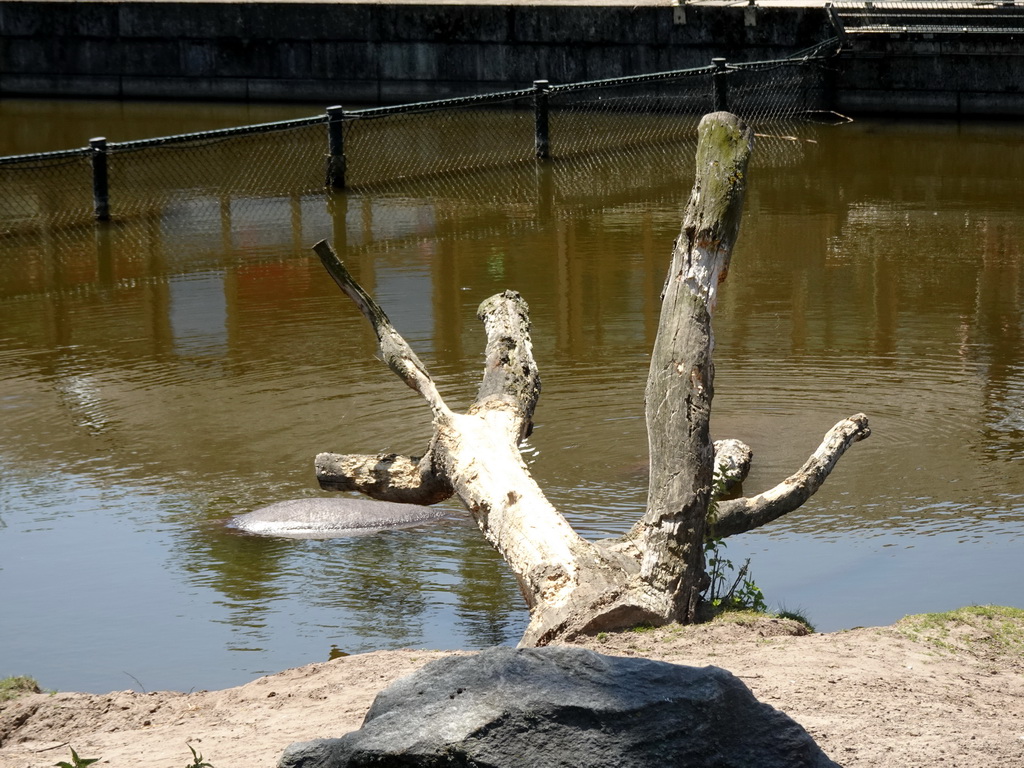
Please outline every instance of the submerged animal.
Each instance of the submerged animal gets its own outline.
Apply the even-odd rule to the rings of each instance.
[[[443,518],[449,514],[448,510],[435,507],[351,498],[310,498],[278,502],[231,519],[227,526],[251,534],[299,538],[327,538],[345,536],[362,535],[388,529],[406,527]]]

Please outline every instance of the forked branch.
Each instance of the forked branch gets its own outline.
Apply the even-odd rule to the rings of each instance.
[[[616,542],[589,543],[580,537],[544,495],[525,465],[518,444],[529,434],[541,385],[533,354],[526,301],[510,290],[485,300],[478,311],[487,333],[484,375],[475,401],[465,413],[453,413],[445,404],[427,370],[373,299],[359,286],[325,241],[314,246],[327,271],[373,326],[386,364],[429,403],[433,416],[433,435],[423,457],[321,454],[316,457],[317,478],[324,489],[361,492],[379,500],[430,504],[457,494],[489,542],[498,550],[516,577],[532,617],[521,644],[537,645],[579,634],[645,623],[692,622],[705,578],[703,556],[708,507],[713,487],[714,452],[708,430],[714,380],[712,316],[718,284],[725,277],[739,226],[752,132],[732,114],[714,113],[701,120],[695,182],[670,266],[646,394],[651,464],[650,491],[646,513],[627,536]],[[722,537],[752,529],[795,509],[817,490],[848,446],[870,434],[865,416],[857,415],[836,425],[801,470],[775,488],[752,498],[720,502],[711,535]],[[741,481],[750,455],[745,446],[719,447],[719,475]]]
[[[840,458],[852,444],[868,437],[871,431],[865,414],[856,414],[837,423],[825,436],[821,444],[798,471],[771,489],[757,496],[719,502],[716,521],[712,521],[708,537],[724,538],[751,530],[774,520],[798,508],[820,488]]]
[[[325,241],[315,247],[326,269],[374,327],[385,360],[392,370],[427,399],[434,413],[433,435],[424,457],[318,454],[316,461],[317,475],[324,489],[359,491],[380,500],[430,504],[456,494],[470,512],[486,538],[495,546],[515,573],[528,606],[541,610],[564,604],[568,595],[581,583],[580,559],[594,565],[602,559],[594,546],[580,538],[546,498],[529,473],[519,451],[519,442],[531,429],[533,411],[541,388],[530,339],[528,308],[520,295],[510,290],[483,301],[478,312],[487,333],[485,370],[477,398],[464,415],[451,412],[444,404],[428,372],[379,307],[354,280]]]

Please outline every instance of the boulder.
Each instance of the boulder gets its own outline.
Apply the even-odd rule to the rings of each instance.
[[[688,768],[837,768],[800,725],[786,715],[759,701],[737,677],[719,667],[696,668],[632,657],[611,657],[575,647],[547,647],[526,649],[493,648],[472,656],[449,657],[430,663],[412,675],[395,682],[377,696],[360,729],[339,738],[292,744],[283,754],[278,768],[346,768],[358,766],[474,766],[500,768],[552,768],[559,766],[638,768],[681,766]]]

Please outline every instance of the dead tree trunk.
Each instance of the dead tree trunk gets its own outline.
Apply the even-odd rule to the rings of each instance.
[[[753,132],[731,115],[718,114],[701,123],[696,165],[697,177],[688,203],[663,292],[659,326],[652,354],[646,393],[646,415],[650,454],[650,475],[647,512],[631,533],[641,555],[641,578],[666,597],[665,614],[686,623],[693,620],[704,583],[703,546],[707,512],[711,499],[714,457],[709,428],[714,375],[711,315],[715,306],[718,285],[726,276],[733,246],[739,231],[748,160],[753,144]]]
[[[386,364],[430,404],[434,433],[423,457],[319,454],[315,462],[318,479],[324,489],[361,492],[381,500],[429,504],[456,494],[515,574],[532,617],[521,644],[542,646],[553,639],[639,624],[693,621],[705,579],[703,551],[713,484],[714,454],[708,428],[714,379],[711,319],[718,284],[725,278],[739,225],[752,132],[730,113],[715,113],[700,121],[696,177],[664,289],[661,320],[651,362],[646,398],[651,470],[647,512],[626,537],[609,545],[581,539],[544,496],[527,469],[517,446],[532,428],[532,416],[541,388],[532,350],[526,302],[511,290],[483,301],[478,312],[487,333],[485,372],[476,400],[464,414],[453,413],[445,404],[425,368],[376,303],[359,287],[325,241],[314,246],[326,269],[374,327]],[[837,424],[802,469],[766,494],[720,504],[714,535],[721,537],[751,529],[796,508],[815,492],[847,447],[869,434],[866,416],[858,415]]]

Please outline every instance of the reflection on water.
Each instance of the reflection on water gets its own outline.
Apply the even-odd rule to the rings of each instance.
[[[220,524],[234,515],[282,499],[316,495],[311,458],[320,451],[417,453],[430,435],[429,410],[376,359],[373,334],[320,268],[308,246],[330,237],[424,359],[453,408],[470,403],[479,377],[483,334],[474,312],[482,299],[510,287],[529,300],[544,392],[524,455],[543,488],[583,535],[594,538],[622,533],[641,512],[646,496],[643,390],[664,272],[692,175],[692,146],[684,143],[556,164],[427,179],[396,189],[324,197],[310,193],[263,198],[190,192],[160,210],[106,227],[57,230],[0,239],[0,586],[8,631],[0,635],[1,674],[32,673],[47,687],[98,690],[131,687],[130,673],[149,689],[223,686],[339,653],[386,647],[477,647],[516,641],[527,619],[513,578],[456,506],[442,523],[352,539],[280,540],[237,535]],[[741,239],[716,317],[715,437],[741,437],[756,451],[746,493],[763,491],[799,466],[833,422],[858,410],[870,414],[874,436],[850,451],[824,489],[800,511],[728,544],[733,561],[752,555],[754,576],[772,601],[803,610],[823,629],[887,622],[909,613],[978,602],[1019,603],[1024,537],[1024,353],[1020,350],[1023,151],[1011,126],[860,123],[803,132],[816,142],[759,141]]]

